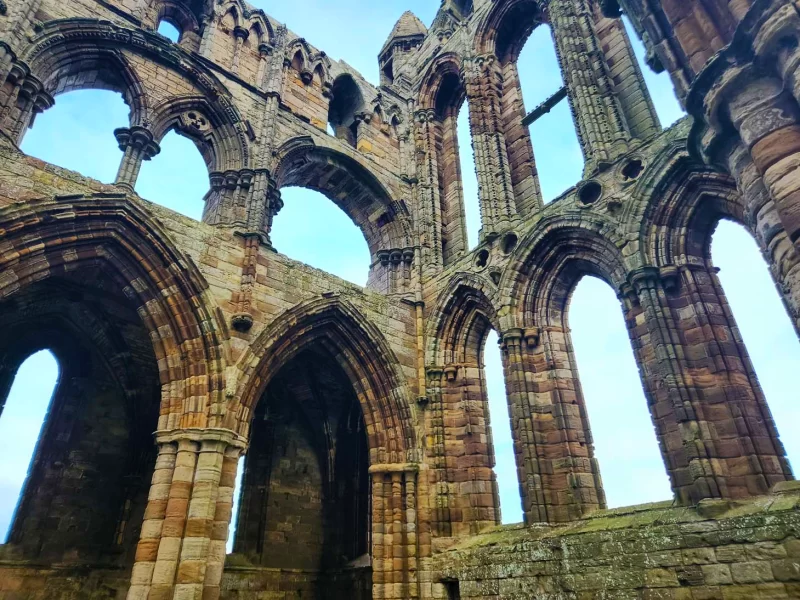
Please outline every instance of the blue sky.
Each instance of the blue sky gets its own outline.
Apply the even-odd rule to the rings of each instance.
[[[581,379],[609,504],[615,506],[667,499],[671,496],[617,298],[609,286],[594,278],[584,278],[574,294],[569,314]],[[737,224],[721,223],[711,248],[724,287],[791,458],[800,466],[800,438],[788,427],[800,421],[800,405],[790,375],[800,370],[800,346],[754,242]],[[410,8],[428,25],[440,4],[433,0],[342,0],[307,0],[303,3],[260,2],[256,4],[335,59],[345,60],[376,84],[379,72],[376,56],[401,12]],[[25,152],[108,183],[113,181],[121,156],[112,134],[114,128],[127,125],[127,108],[117,94],[98,91],[81,91],[58,96],[55,107],[39,117],[22,144]],[[282,190],[286,205],[274,223],[273,242],[280,252],[363,285],[370,260],[365,241],[353,223],[327,199],[311,191],[292,188]],[[58,368],[49,353],[33,356],[20,371],[0,423],[0,453],[5,459],[0,469],[0,537],[7,526],[35,443],[36,435]],[[207,184],[205,165],[192,143],[174,133],[163,139],[161,155],[144,165],[136,188],[141,196],[199,220]],[[531,128],[544,196],[549,202],[579,180],[583,162],[565,102]],[[499,353],[493,333],[487,343],[485,358],[504,521],[516,522],[521,516]],[[519,64],[526,107],[533,107],[562,85],[548,31],[539,29],[526,44]],[[465,108],[459,118],[462,166],[470,237],[474,245],[479,227],[476,184]],[[645,78],[665,126],[682,116],[667,77],[654,75],[645,67]],[[341,35],[356,28],[357,35]]]

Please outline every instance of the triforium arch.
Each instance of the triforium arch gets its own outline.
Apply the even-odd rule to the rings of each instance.
[[[348,300],[334,296],[304,302],[281,315],[263,332],[238,362],[239,382],[236,387],[236,402],[228,408],[227,425],[255,443],[263,436],[263,421],[253,418],[262,413],[259,404],[279,380],[289,380],[298,372],[297,365],[311,359],[309,367],[321,374],[328,369],[327,364],[340,373],[353,394],[365,426],[368,461],[362,466],[369,471],[371,505],[369,553],[372,567],[371,575],[374,598],[406,598],[418,595],[416,575],[418,553],[417,522],[418,483],[419,455],[414,413],[398,361],[381,334]],[[303,402],[300,396],[281,400],[285,404]],[[252,553],[252,545],[244,541],[236,546]],[[236,534],[249,535],[246,522]],[[304,373],[314,388],[317,376]],[[261,457],[258,444],[253,459]],[[249,520],[252,515],[242,514]]]
[[[224,199],[236,195],[242,204],[252,204],[254,174],[248,168],[253,159],[245,124],[228,91],[211,71],[192,58],[190,54],[157,35],[142,31],[134,34],[108,22],[63,20],[48,23],[17,60],[20,73],[16,78],[17,97],[8,96],[3,112],[2,128],[13,139],[19,141],[36,114],[52,106],[54,95],[78,89],[109,89],[120,93],[130,109],[129,125],[113,132],[124,153],[116,180],[117,185],[133,190],[142,162],[159,154],[159,142],[170,129],[176,129],[196,142],[208,166],[212,190],[207,198],[204,220],[214,224],[234,225],[239,214]],[[149,81],[145,86],[140,71],[159,64],[166,64],[185,90],[183,94],[173,92],[168,100],[156,101],[166,91]],[[126,43],[132,36],[136,37],[136,45]],[[236,194],[226,193],[232,184]]]
[[[437,57],[427,70],[419,91],[418,107],[415,113],[417,158],[417,174],[420,179],[421,193],[420,219],[428,230],[426,234],[431,260],[436,264],[446,266],[456,260],[468,250],[468,245],[457,124],[458,115],[466,97],[466,89],[464,85],[462,61],[458,55],[444,54]]]
[[[379,270],[385,260],[392,253],[400,254],[409,280],[411,275],[410,268],[413,257],[411,246],[411,222],[409,213],[404,201],[395,199],[390,191],[357,154],[345,154],[338,150],[316,144],[311,137],[302,137],[287,141],[277,150],[273,170],[276,189],[293,186],[308,188],[322,193],[343,210],[362,231],[370,251],[372,261],[368,286],[379,286]],[[278,197],[277,206],[283,206]]]
[[[528,523],[570,521],[605,505],[605,498],[578,375],[567,316],[570,298],[580,279],[587,275],[597,276],[616,289],[625,281],[626,269],[622,254],[611,240],[613,227],[610,223],[588,218],[561,220],[557,218],[543,221],[520,242],[501,281],[501,290],[510,301],[504,312],[501,337],[513,436],[525,519]]]
[[[492,283],[476,275],[457,273],[439,297],[428,322],[426,371],[428,408],[426,412],[427,426],[434,442],[427,447],[427,455],[432,464],[428,472],[430,487],[436,494],[431,500],[434,507],[432,529],[437,536],[458,536],[475,533],[499,523],[501,518],[498,491],[494,470],[495,460],[484,368],[484,349],[488,333],[499,328],[496,310],[492,302],[496,288]]]

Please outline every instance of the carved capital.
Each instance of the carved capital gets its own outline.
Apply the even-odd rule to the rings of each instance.
[[[457,378],[459,367],[456,365],[449,365],[444,367],[443,371],[446,379],[449,382],[454,382]]]

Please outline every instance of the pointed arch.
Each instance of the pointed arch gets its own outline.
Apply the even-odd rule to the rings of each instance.
[[[305,187],[322,193],[336,203],[359,227],[367,240],[373,260],[377,258],[379,249],[404,248],[410,246],[410,219],[407,208],[403,202],[393,200],[389,191],[361,160],[357,154],[350,155],[318,145],[309,136],[288,140],[276,152],[274,167],[272,171],[279,188],[291,186]]]
[[[612,223],[591,218],[571,218],[555,217],[541,221],[518,245],[502,277],[500,287],[502,296],[510,299],[510,327],[522,327],[526,323],[545,321],[550,310],[565,311],[572,290],[582,276],[589,274],[604,280],[617,290],[625,284],[628,270],[621,252],[612,240],[612,233],[617,226]]]
[[[430,314],[436,317],[429,320],[427,335],[428,342],[427,363],[441,365],[467,361],[468,348],[472,348],[472,361],[477,362],[478,354],[483,347],[483,341],[490,328],[499,331],[498,311],[493,302],[497,289],[491,282],[478,275],[467,273],[459,273],[453,277],[445,291],[440,294],[435,308]]]
[[[309,347],[325,351],[344,371],[353,387],[363,411],[367,430],[371,464],[404,463],[415,459],[416,436],[413,424],[410,398],[398,360],[379,330],[348,301],[337,296],[306,301],[287,311],[266,328],[238,362],[239,383],[236,388],[235,401],[229,408],[225,426],[235,429],[240,435],[247,437],[255,407],[273,376],[298,353]]]
[[[248,165],[248,157],[249,153],[246,142],[235,122],[231,121],[229,113],[224,106],[212,103],[202,96],[170,98],[154,107],[151,128],[154,140],[159,143],[170,130],[174,129],[194,142],[203,156],[210,172],[230,170],[237,170]]]
[[[0,233],[3,239],[0,260],[0,300],[12,296],[33,282],[56,276],[67,278],[80,265],[103,270],[113,278],[132,302],[149,333],[159,370],[162,393],[158,429],[165,430],[187,427],[216,426],[219,412],[212,407],[223,404],[224,341],[226,334],[205,281],[190,258],[179,251],[159,224],[136,202],[125,195],[97,195],[91,197],[71,196],[12,205],[0,210]]]
[[[475,51],[479,54],[494,54],[502,63],[515,62],[532,31],[545,19],[539,2],[532,0],[504,0],[495,3],[491,10],[487,12],[477,25],[474,44]]]

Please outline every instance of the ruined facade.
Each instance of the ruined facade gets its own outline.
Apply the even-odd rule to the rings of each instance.
[[[380,52],[380,87],[241,0],[0,0],[0,398],[3,404],[19,364],[36,349],[51,348],[63,368],[8,541],[0,547],[0,598],[252,599],[276,598],[800,598],[800,493],[709,255],[709,237],[721,217],[742,223],[758,242],[795,326],[800,328],[800,4],[794,0],[445,0],[430,29],[406,12]],[[565,316],[570,293],[586,273],[601,277],[618,291],[675,502],[607,511]],[[117,90],[130,108],[130,125],[112,132],[124,153],[115,185],[106,185],[26,156],[17,148],[28,126],[64,92],[87,88]],[[365,290],[291,260],[274,250],[269,236],[286,185],[318,189],[347,213],[362,231],[372,253]],[[194,140],[209,167],[209,186],[202,223],[142,200],[134,191],[138,171],[170,130]],[[525,525],[501,529],[482,358],[484,340],[492,328],[500,334]],[[584,180],[552,203],[543,204],[527,124],[558,101],[569,101],[585,160]],[[523,107],[516,61],[530,32],[550,26],[566,86],[541,107]],[[690,117],[662,131],[620,17],[624,10],[645,42],[651,67],[669,71]],[[478,248],[468,248],[455,123],[460,106],[468,105],[483,224]],[[236,469],[246,454],[234,553],[226,556]],[[181,30],[177,44],[154,32],[163,19]]]

